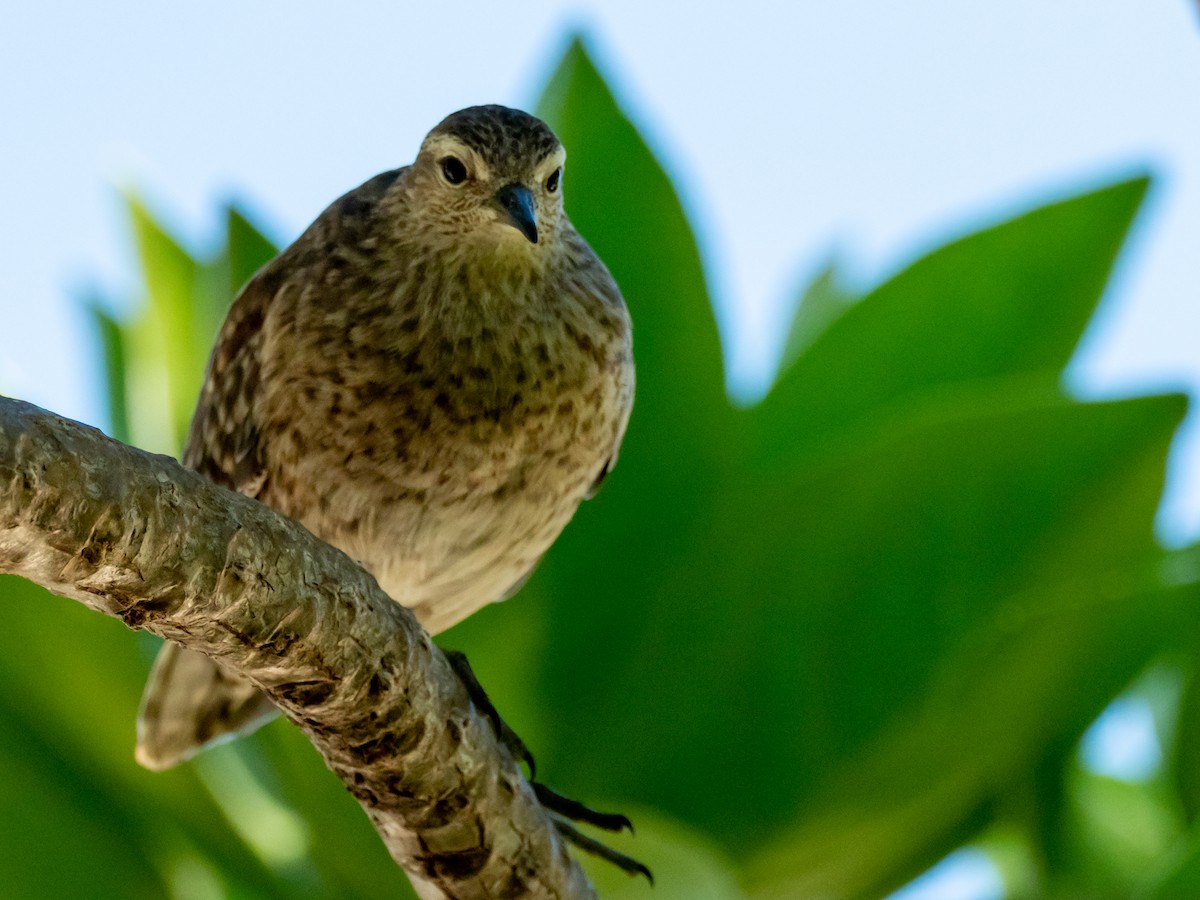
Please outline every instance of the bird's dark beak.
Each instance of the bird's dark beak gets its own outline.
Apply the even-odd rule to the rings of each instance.
[[[509,218],[511,224],[523,233],[530,242],[536,244],[538,240],[537,222],[532,193],[529,188],[517,183],[504,185],[496,194],[496,202]]]

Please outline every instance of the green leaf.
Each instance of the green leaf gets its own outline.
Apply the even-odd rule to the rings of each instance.
[[[1200,830],[1193,828],[1175,852],[1165,857],[1158,869],[1147,873],[1142,888],[1132,894],[1138,900],[1192,900],[1200,894]]]
[[[856,302],[860,299],[859,295],[848,290],[843,283],[843,277],[836,260],[831,259],[816,274],[802,293],[794,314],[782,355],[781,369],[786,371],[819,336]]]
[[[31,740],[31,730],[15,716],[7,703],[0,701],[0,778],[5,786],[5,813],[0,819],[0,873],[6,897],[38,897],[155,898],[167,894],[162,872],[156,867],[143,840],[142,818],[106,791],[104,784],[92,785],[61,758],[53,744]]]
[[[212,342],[238,287],[276,253],[274,246],[232,205],[226,209],[226,245],[213,261],[200,261],[179,243],[135,195],[128,196],[127,202],[150,303],[143,314],[123,324],[110,321],[106,341],[118,340],[125,382],[123,393],[141,414],[128,422],[127,433],[137,445],[163,452],[178,452],[185,438]]]
[[[621,673],[591,687],[585,716],[558,708],[572,774],[588,773],[592,789],[644,798],[745,848],[794,814],[805,795],[850,750],[865,743],[920,695],[940,659],[1040,569],[1054,567],[1044,555],[1051,545],[1062,564],[1056,577],[1065,578],[1086,560],[1109,569],[1140,562],[1151,549],[1151,528],[1167,442],[1181,411],[1175,399],[1092,406],[1033,400],[993,413],[975,397],[927,414],[924,422],[890,430],[857,451],[782,477],[729,485],[708,524],[709,531],[683,565],[661,568],[651,616],[640,633],[623,632],[606,650],[622,660]],[[623,734],[636,736],[641,762],[586,753],[587,742],[621,743]],[[749,757],[759,780],[709,781],[705,773],[741,768]],[[651,566],[653,550],[592,548],[635,565]],[[614,607],[616,600],[588,594],[585,583],[566,593],[573,603]],[[564,668],[557,673],[569,683],[579,679]],[[639,691],[637,685],[654,684],[653,694]]]
[[[1005,796],[1039,760],[1045,746],[1078,734],[1168,641],[1171,631],[1193,622],[1196,588],[1112,594],[1101,584],[1081,582],[1022,596],[1019,602],[1006,606],[964,646],[962,655],[947,661],[915,714],[900,720],[863,754],[850,756],[805,810],[799,824],[774,841],[752,864],[752,878],[763,885],[786,886],[790,896],[864,896],[884,894],[972,835],[991,803]]]
[[[653,885],[641,876],[632,877],[610,864],[595,858],[580,855],[583,866],[599,895],[607,900],[742,900],[746,895],[738,884],[735,867],[715,843],[700,833],[651,809],[626,809],[637,822],[637,834],[603,835],[604,843],[637,859],[651,869],[655,880]]]
[[[226,232],[229,262],[229,297],[234,296],[249,279],[264,265],[277,255],[279,248],[255,226],[237,206],[231,204],[226,209]]]
[[[202,266],[193,300],[194,304],[195,333],[203,338],[201,344],[206,348],[211,347],[224,320],[234,297],[259,268],[277,255],[278,250],[245,216],[236,206],[229,205],[223,210],[225,222],[225,243],[220,253]]]
[[[1061,369],[1068,361],[1102,293],[1118,251],[1149,184],[1148,177],[1139,177],[1038,209],[956,241],[925,256],[883,284],[833,322],[781,376],[777,385],[753,413],[767,454],[786,454],[836,428],[844,427],[931,388],[981,379]]]
[[[1061,896],[1130,896],[1149,871],[1172,850],[1181,832],[1178,810],[1163,784],[1126,782],[1077,770],[1072,773],[1072,801],[1066,833],[1078,862],[1070,869],[1056,873],[1052,883]]]
[[[415,896],[406,877],[391,858],[361,808],[338,779],[329,774],[328,767],[307,739],[287,722],[277,721],[237,744],[212,751],[216,756],[238,755],[250,766],[261,787],[301,821],[307,833],[304,865],[311,879],[319,879],[319,886],[305,894],[349,898],[376,896],[403,898]]]
[[[259,897],[279,897],[284,891],[231,831],[222,813],[187,767],[159,775],[139,768],[133,760],[134,716],[155,641],[143,646],[124,626],[12,576],[0,576],[0,601],[5,613],[5,628],[0,631],[0,676],[7,687],[0,705],[0,728],[11,751],[2,773],[9,809],[45,807],[46,825],[0,833],[0,883],[20,883],[31,858],[44,860],[47,871],[37,877],[56,877],[51,869],[62,867],[61,876],[96,878],[98,893],[83,891],[84,896],[102,896],[106,867],[122,865],[118,854],[89,874],[92,849],[76,847],[75,841],[88,842],[87,829],[71,830],[78,816],[93,820],[110,838],[123,841],[158,878],[170,877],[174,861],[192,861],[215,870],[230,889],[235,887]],[[130,893],[138,891],[139,869],[130,864]],[[44,896],[77,896],[57,890]],[[163,890],[150,888],[150,895],[162,896]],[[46,799],[47,784],[57,785]]]
[[[574,223],[613,272],[631,310],[639,378],[651,385],[672,384],[671,393],[639,392],[630,433],[641,433],[637,440],[661,460],[684,440],[689,453],[704,455],[715,452],[713,437],[727,430],[732,417],[725,397],[720,343],[695,236],[666,172],[616,101],[579,39],[573,40],[537,105],[538,113],[552,125],[569,153],[563,184],[566,206]]]
[[[195,297],[201,266],[154,218],[140,199],[131,195],[127,202],[149,299],[147,318],[128,335],[136,343],[133,349],[141,370],[139,376],[149,379],[162,378],[166,389],[167,415],[174,449],[181,447],[186,436],[209,348],[195,339],[206,320]]]
[[[1194,827],[1200,822],[1200,667],[1197,662],[1200,658],[1200,643],[1193,634],[1184,644],[1189,664],[1186,670],[1183,691],[1178,710],[1172,751],[1169,756],[1170,769],[1181,807],[1189,824]],[[1174,552],[1165,565],[1164,579],[1169,583],[1185,583],[1192,580],[1200,580],[1200,544]]]
[[[130,431],[126,392],[126,366],[124,337],[121,326],[107,311],[103,302],[95,298],[86,303],[85,308],[91,320],[103,354],[108,418],[111,436],[127,443],[130,439]]]

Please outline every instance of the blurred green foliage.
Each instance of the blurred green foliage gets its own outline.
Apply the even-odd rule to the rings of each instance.
[[[1064,393],[1060,378],[1096,306],[1149,182],[1140,176],[1049,204],[943,246],[859,297],[831,266],[799,298],[780,373],[760,404],[737,410],[725,395],[720,342],[695,237],[669,179],[576,41],[552,76],[538,107],[570,149],[570,213],[622,284],[634,318],[639,397],[618,468],[597,499],[586,505],[517,600],[487,608],[441,639],[465,650],[508,718],[536,750],[545,779],[566,793],[632,813],[640,832],[617,842],[657,870],[656,890],[602,866],[588,865],[608,898],[879,897],[969,841],[993,852],[1015,895],[1200,897],[1200,690],[1196,675],[1200,549],[1164,551],[1152,536],[1167,450],[1186,407],[1179,395],[1083,404]],[[132,764],[133,717],[154,642],[13,579],[3,580],[7,627],[0,631],[0,781],[7,797],[0,827],[0,874],[9,896],[344,897],[403,895],[407,889],[359,810],[297,732],[282,722],[163,776]],[[101,300],[88,304],[105,356],[112,431],[152,450],[179,449],[211,339],[233,292],[275,249],[235,208],[228,209],[226,243],[214,259],[196,259],[131,196],[128,202],[147,292],[137,317],[118,321]],[[1101,778],[1080,766],[1077,740],[1108,704],[1157,661],[1162,732],[1164,769],[1141,784]]]

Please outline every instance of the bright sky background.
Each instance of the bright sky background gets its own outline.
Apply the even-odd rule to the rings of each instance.
[[[89,422],[101,419],[97,359],[76,301],[81,286],[95,280],[119,290],[131,286],[134,268],[115,188],[134,183],[189,240],[212,238],[217,199],[242,197],[277,238],[290,241],[332,198],[374,173],[410,160],[424,132],[452,109],[489,100],[528,106],[572,27],[584,27],[622,98],[670,166],[699,227],[726,332],[734,391],[753,395],[769,371],[782,328],[781,301],[836,248],[865,285],[940,238],[1002,211],[1147,164],[1162,177],[1109,301],[1077,367],[1078,383],[1089,395],[1184,387],[1200,395],[1200,114],[1200,29],[1190,0],[1020,0],[988,5],[943,0],[704,4],[630,2],[501,4],[248,2],[70,4],[7,4],[0,33],[0,330],[0,388]],[[1193,415],[1176,453],[1163,531],[1173,541],[1200,532],[1200,430]]]
[[[410,161],[424,132],[455,108],[486,101],[529,106],[571,27],[584,27],[619,95],[670,167],[699,228],[726,332],[733,389],[744,396],[760,389],[780,341],[782,301],[836,248],[865,285],[937,241],[1005,211],[1148,164],[1161,179],[1073,381],[1090,396],[1176,387],[1200,396],[1200,32],[1191,0],[1016,0],[989,4],[947,0],[739,3],[409,3],[211,1],[203,4],[12,2],[5,4],[0,34],[0,389],[86,421],[100,422],[99,364],[77,302],[81,287],[96,280],[120,294],[134,285],[130,246],[115,189],[134,183],[188,240],[208,240],[216,230],[215,201],[242,197],[276,237],[289,241],[332,199],[376,172]],[[1176,542],[1200,532],[1200,428],[1193,413],[1175,456],[1162,533]]]

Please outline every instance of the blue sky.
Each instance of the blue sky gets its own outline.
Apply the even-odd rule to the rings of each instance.
[[[833,251],[865,285],[939,239],[999,212],[1146,164],[1161,180],[1075,372],[1074,383],[1088,394],[1107,395],[1174,387],[1200,393],[1200,272],[1195,248],[1200,229],[1200,117],[1194,115],[1200,56],[1196,11],[1188,0],[1017,0],[1004,4],[965,4],[942,0],[887,4],[853,0],[837,4],[526,3],[517,8],[465,1],[456,4],[227,2],[167,6],[116,0],[102,5],[57,2],[9,5],[0,34],[0,243],[5,255],[0,291],[4,333],[24,338],[0,341],[0,388],[85,420],[99,419],[96,360],[74,298],[90,279],[120,289],[131,284],[133,268],[115,189],[132,183],[186,236],[200,241],[213,233],[215,201],[234,195],[246,201],[276,237],[290,240],[328,201],[373,173],[410,160],[423,133],[450,110],[481,101],[528,105],[572,26],[584,28],[627,105],[672,168],[704,243],[726,333],[734,391],[753,395],[769,370],[782,327],[782,300]],[[1200,531],[1200,432],[1194,415],[1175,456],[1163,532],[1176,540]]]

